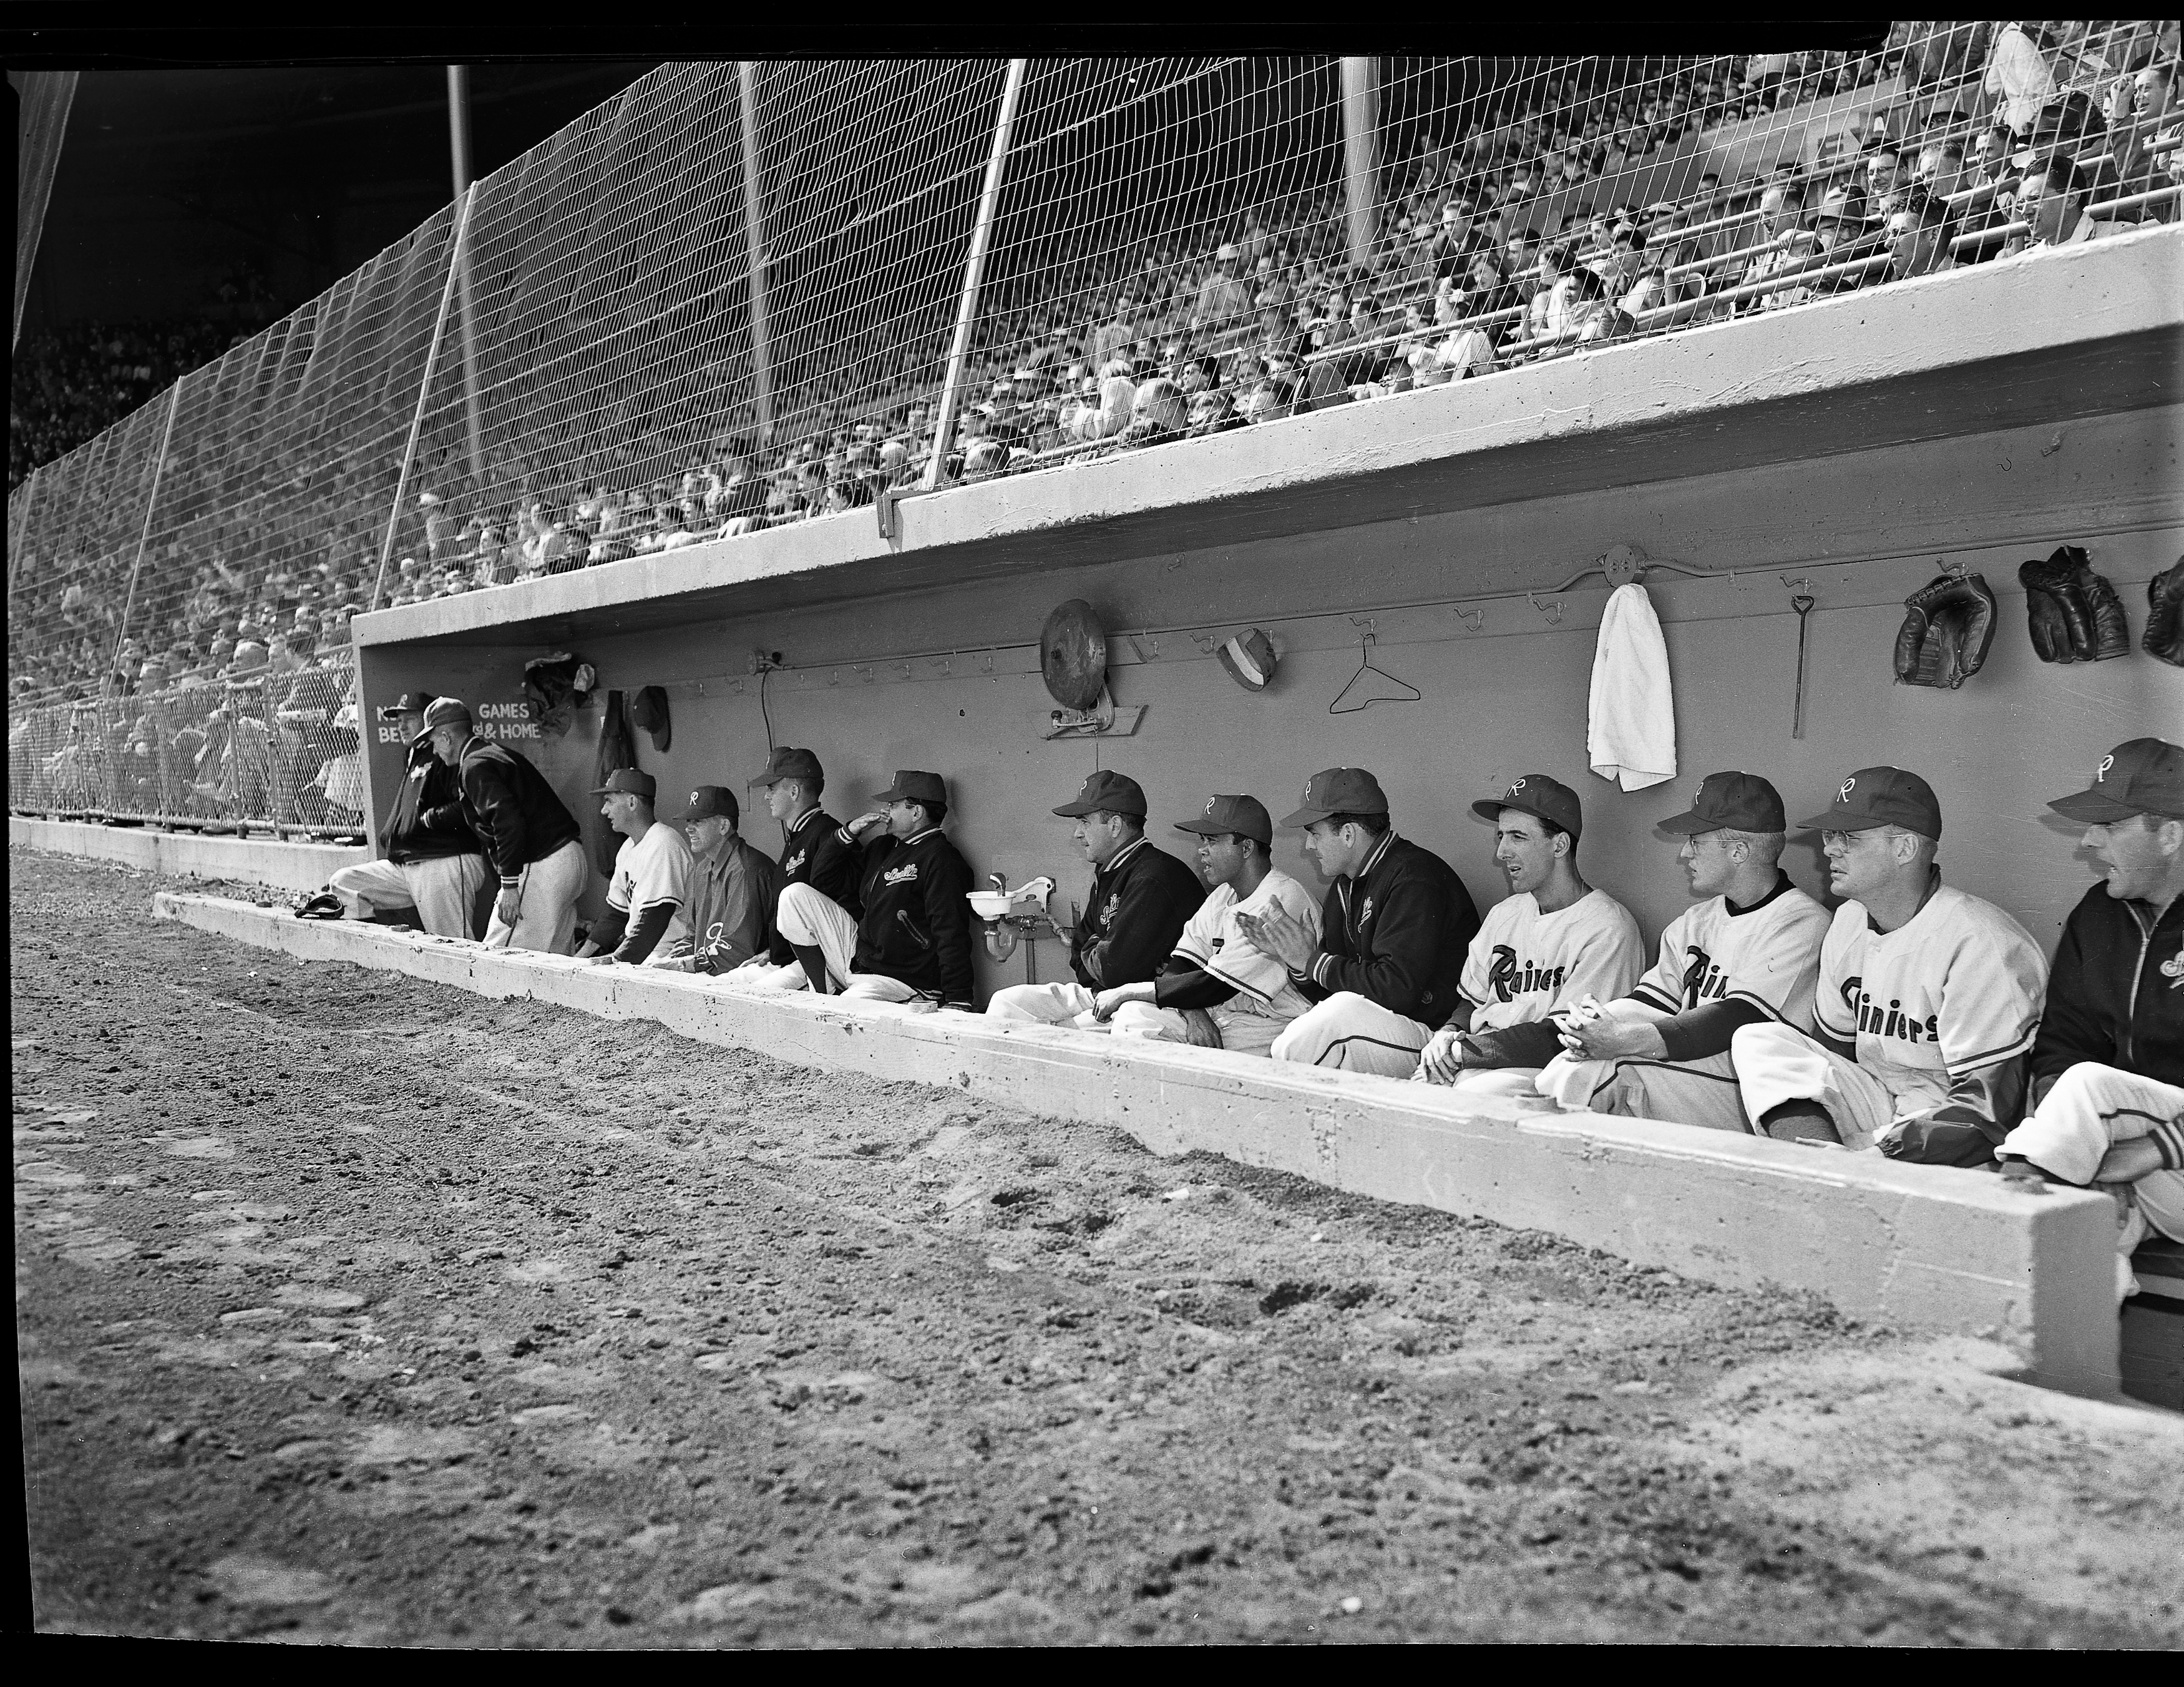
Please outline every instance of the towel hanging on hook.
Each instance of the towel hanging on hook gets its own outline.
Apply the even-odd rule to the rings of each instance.
[[[1361,666],[1328,707],[1330,715],[1358,712],[1379,702],[1414,702],[1422,700],[1422,692],[1373,665],[1370,655],[1376,643],[1376,633],[1369,628],[1361,637]],[[1355,700],[1347,701],[1353,691],[1360,693]]]

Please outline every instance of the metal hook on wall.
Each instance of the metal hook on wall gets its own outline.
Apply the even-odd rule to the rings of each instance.
[[[1460,622],[1463,622],[1470,632],[1476,632],[1482,631],[1486,614],[1483,609],[1473,607],[1455,606],[1452,611]]]
[[[1544,616],[1550,626],[1559,625],[1563,618],[1564,605],[1563,600],[1558,596],[1542,604],[1535,593],[1527,592],[1526,596],[1532,607]]]
[[[1797,594],[1811,594],[1814,584],[1808,576],[1777,576],[1785,588]]]

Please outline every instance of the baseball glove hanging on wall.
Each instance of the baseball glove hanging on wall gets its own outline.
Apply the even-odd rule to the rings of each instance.
[[[1081,711],[1094,709],[1105,687],[1107,660],[1105,632],[1091,605],[1080,599],[1061,603],[1047,618],[1039,637],[1042,675],[1050,695],[1065,708]]]
[[[2142,636],[2142,648],[2149,654],[2172,665],[2184,667],[2184,557],[2173,566],[2149,581],[2148,589],[2149,615]]]
[[[2082,548],[2064,545],[2045,560],[2027,560],[2019,570],[2019,580],[2026,590],[2030,636],[2036,655],[2043,662],[2058,664],[2109,660],[2129,654],[2129,630],[2121,602],[2110,582],[2091,568]]]
[[[1895,676],[1901,683],[1955,689],[1982,666],[1993,637],[1996,602],[1980,574],[1944,575],[1906,599],[1907,615],[1897,637],[1894,660]]]

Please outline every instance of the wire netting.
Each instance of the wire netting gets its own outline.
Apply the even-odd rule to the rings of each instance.
[[[1574,356],[2177,214],[2174,23],[1897,24],[1880,50],[1727,57],[1339,59],[1321,57],[666,64],[493,175],[337,286],[22,483],[9,498],[10,802],[20,808],[341,827],[351,787],[348,621],[354,614],[845,513],[901,493],[1030,471]]]

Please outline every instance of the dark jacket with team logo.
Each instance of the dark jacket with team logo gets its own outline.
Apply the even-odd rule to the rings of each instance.
[[[429,734],[421,734],[407,747],[405,777],[398,790],[381,838],[389,861],[400,864],[481,852],[478,838],[464,819],[460,806],[460,788],[457,770],[440,761],[432,750]]]
[[[1139,838],[1094,874],[1089,902],[1073,936],[1069,961],[1080,985],[1095,991],[1153,979],[1174,949],[1186,922],[1206,899],[1206,888],[1195,871]]]
[[[460,763],[460,810],[504,885],[516,883],[526,868],[582,837],[577,821],[535,766],[526,759],[504,746],[474,736],[463,749]]]
[[[2184,1087],[2184,898],[2174,902],[2158,920],[2146,904],[2111,899],[2103,884],[2095,884],[2066,920],[2050,969],[2044,1011],[2031,1055],[2031,1077],[2037,1094],[2074,1064],[2091,1061]]]
[[[1358,877],[1338,877],[1323,904],[1322,954],[1315,960],[1310,977],[1297,980],[1301,994],[1315,1002],[1347,990],[1435,1030],[1446,1022],[1459,1001],[1458,983],[1470,942],[1480,921],[1468,890],[1454,870],[1434,854],[1390,832]]]
[[[844,842],[839,828],[822,809],[810,810],[788,834],[780,860],[782,886],[808,884],[838,904],[855,919],[863,911],[859,895],[860,859],[855,845]],[[775,966],[795,965],[796,958],[789,944],[776,933],[767,956]]]
[[[968,864],[943,832],[935,827],[906,840],[883,832],[860,849],[844,830],[833,834],[846,849],[857,852],[861,915],[852,970],[891,977],[947,1005],[969,1007],[973,995],[968,893],[973,880]]]

